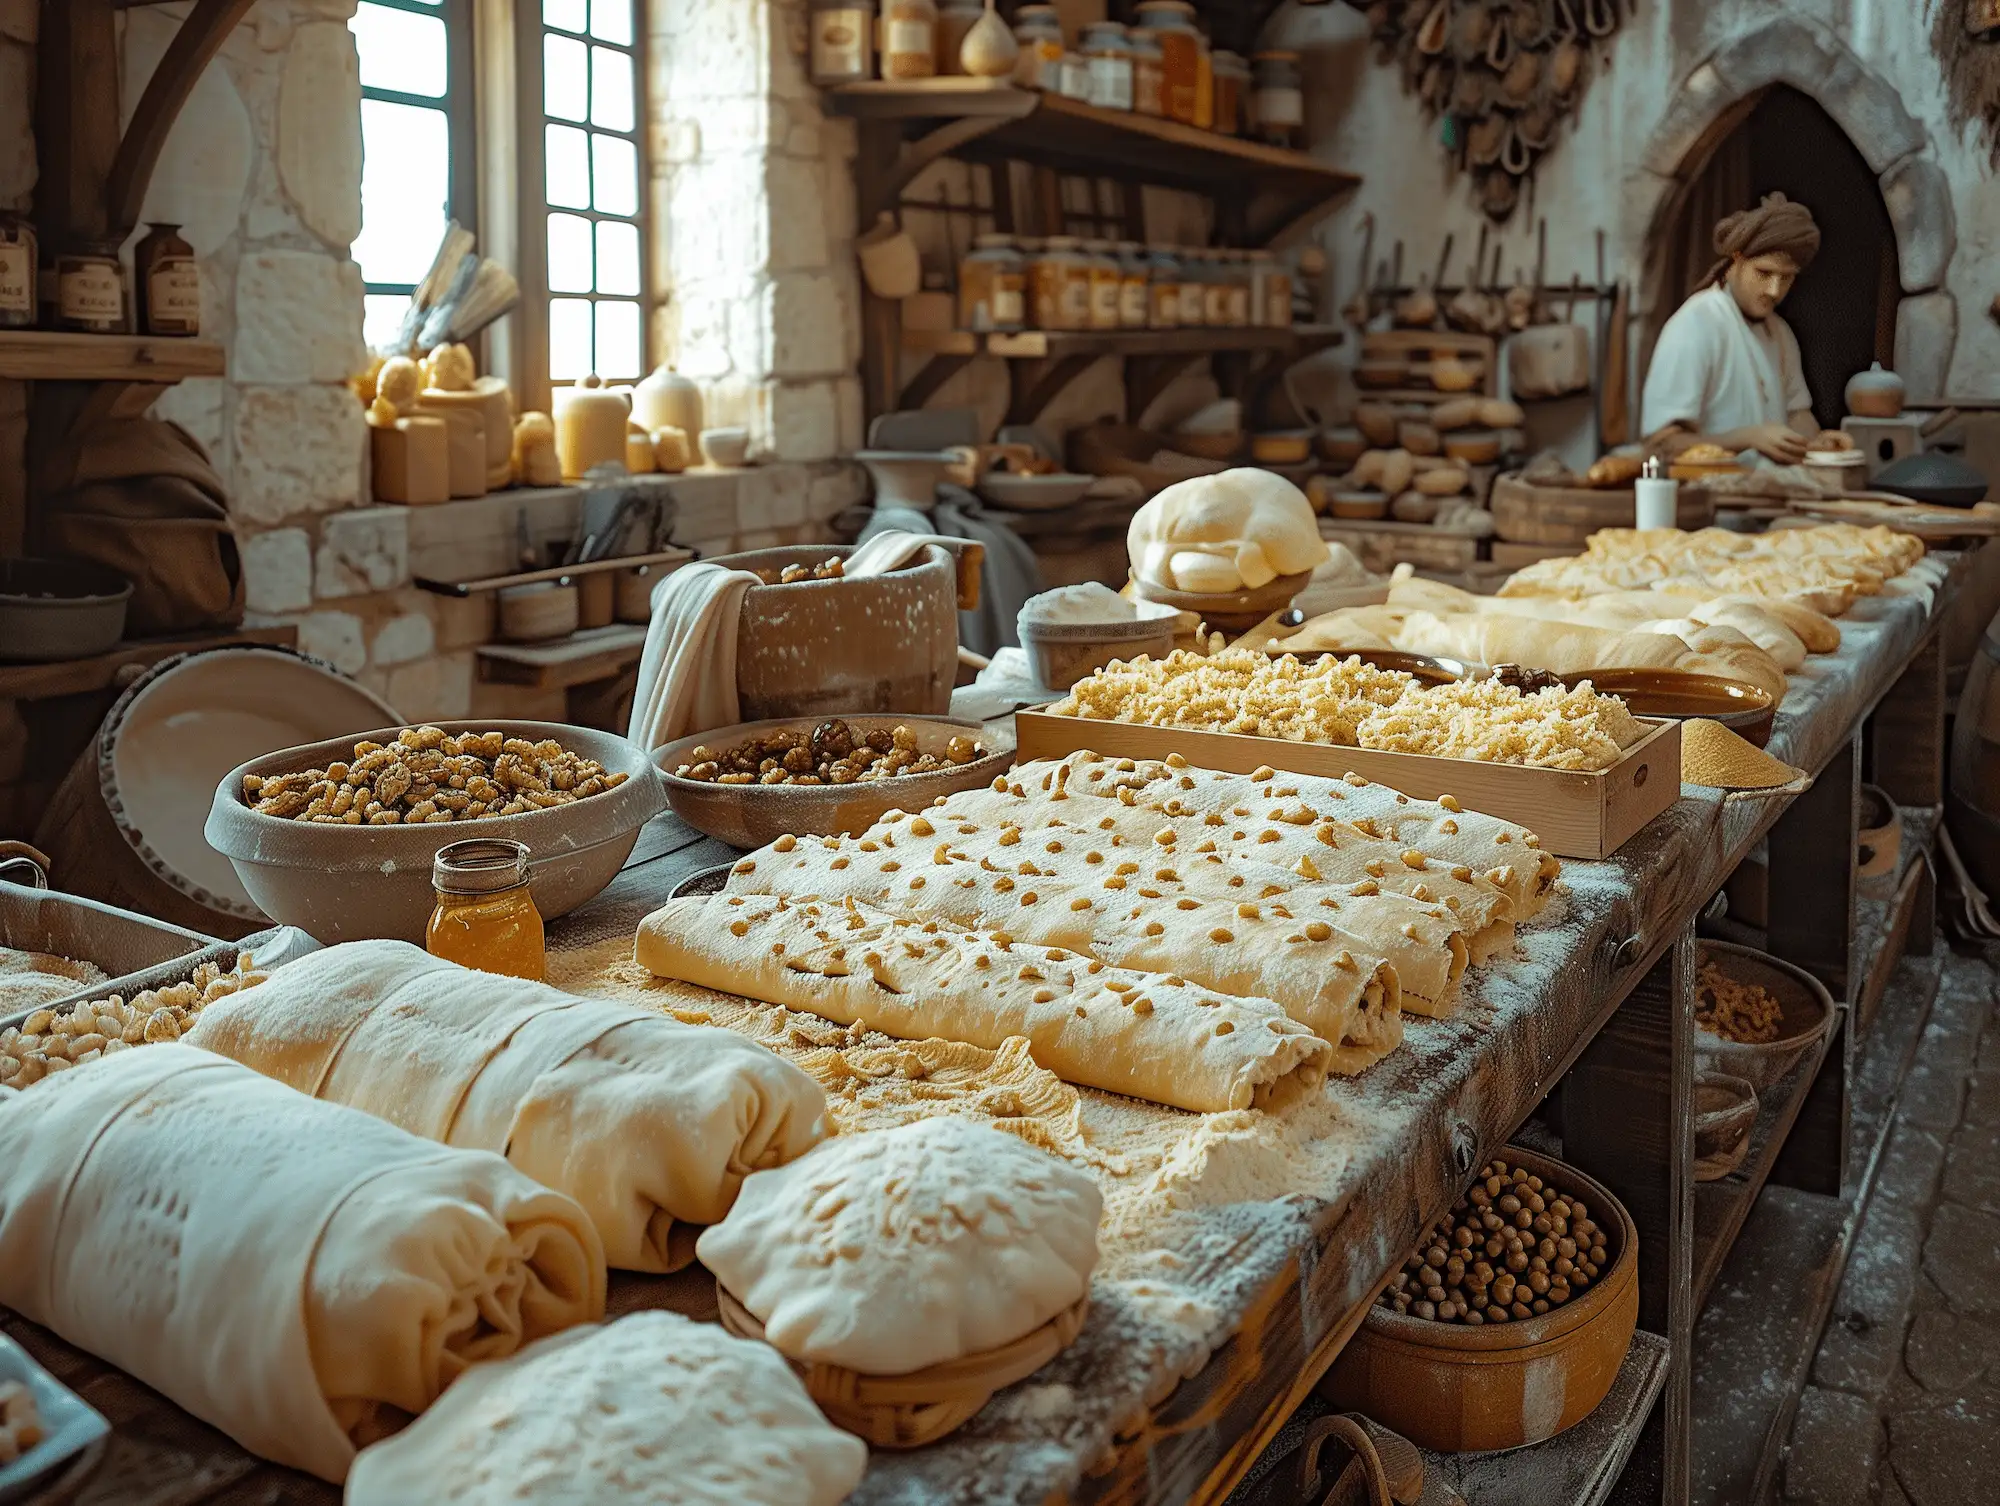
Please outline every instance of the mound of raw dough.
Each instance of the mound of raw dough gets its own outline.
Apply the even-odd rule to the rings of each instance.
[[[1085,1295],[1096,1259],[1101,1196],[1090,1176],[1006,1133],[956,1117],[938,1116],[878,1132],[838,1136],[787,1166],[750,1176],[727,1220],[703,1232],[698,1257],[765,1327],[767,1341],[792,1359],[836,1364],[865,1374],[896,1375],[999,1347],[1043,1325]]]
[[[531,1501],[543,1506],[595,1506],[612,1500],[634,1506],[835,1506],[859,1483],[867,1462],[866,1445],[826,1422],[784,1359],[764,1344],[732,1337],[720,1327],[659,1310],[635,1313],[606,1326],[576,1328],[529,1347],[510,1360],[470,1370],[416,1425],[360,1454],[346,1483],[345,1506],[401,1506],[418,1501],[484,1506]]]
[[[1254,468],[1237,468],[1214,475],[1193,478],[1165,488],[1138,511],[1128,529],[1128,555],[1138,579],[1167,589],[1221,595],[1261,587],[1277,577],[1312,571],[1329,557],[1305,493],[1280,476]]]

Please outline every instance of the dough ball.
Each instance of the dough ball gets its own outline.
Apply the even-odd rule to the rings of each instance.
[[[423,377],[416,362],[407,357],[394,357],[385,362],[377,375],[376,384],[377,398],[393,405],[398,413],[407,413],[413,410],[423,383]]]
[[[1084,1296],[1096,1258],[1101,1195],[1089,1175],[1005,1132],[942,1114],[883,1131],[836,1136],[789,1165],[748,1177],[730,1216],[701,1235],[696,1253],[722,1284],[765,1324],[767,1341],[792,1359],[836,1364],[867,1374],[896,1375],[999,1347],[1041,1326]]]
[[[345,1506],[399,1506],[416,1501],[483,1506],[532,1501],[541,1506],[594,1506],[613,1500],[633,1506],[836,1506],[859,1484],[867,1463],[866,1445],[827,1422],[785,1360],[767,1345],[730,1336],[722,1327],[651,1309],[603,1326],[577,1327],[528,1347],[510,1359],[471,1367],[432,1408],[402,1432],[361,1452],[346,1481]]]
[[[476,365],[468,347],[462,344],[441,344],[433,349],[425,361],[423,371],[426,387],[442,391],[466,391],[472,389],[476,376]]]
[[[1238,592],[1246,585],[1234,562],[1221,557],[1193,551],[1177,551],[1169,558],[1168,567],[1173,589],[1189,592],[1223,594]]]
[[[1154,584],[1182,590],[1219,592],[1260,585],[1280,576],[1310,572],[1328,557],[1306,494],[1284,478],[1256,468],[1239,468],[1181,482],[1162,490],[1137,512],[1128,530],[1128,556],[1140,578]],[[1189,584],[1178,577],[1178,563],[1184,553],[1214,556],[1232,562],[1236,583],[1225,586]],[[1221,580],[1211,565],[1192,566],[1202,579]]]

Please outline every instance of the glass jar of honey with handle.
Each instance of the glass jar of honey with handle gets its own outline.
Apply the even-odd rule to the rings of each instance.
[[[474,839],[452,843],[437,851],[432,869],[437,901],[426,932],[426,948],[431,954],[480,971],[541,980],[545,971],[544,926],[528,886],[529,849],[521,843],[498,839]]]

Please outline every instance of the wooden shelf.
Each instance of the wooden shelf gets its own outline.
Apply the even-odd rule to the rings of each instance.
[[[1285,326],[1103,331],[1027,331],[987,335],[986,353],[1008,359],[1059,359],[1070,356],[1188,356],[1232,352],[1278,352],[1304,354],[1340,344],[1345,331],[1339,326]]]
[[[1260,245],[1361,182],[1360,177],[1304,153],[1131,112],[1106,110],[1054,94],[1022,89],[1010,82],[953,77],[910,81],[863,81],[837,87],[826,94],[834,110],[864,121],[888,122],[915,138],[904,162],[878,188],[861,206],[864,220],[885,208],[914,175],[942,155],[955,155],[976,160],[1017,160],[1072,174],[1128,178],[1187,190],[1246,205],[1244,244]]]
[[[482,682],[519,685],[538,689],[567,688],[611,678],[639,661],[649,628],[638,624],[615,624],[601,628],[582,630],[566,638],[540,643],[483,645],[475,651]]]
[[[101,335],[33,330],[0,330],[0,378],[18,380],[123,381],[168,384],[195,377],[219,377],[225,374],[225,352],[220,344],[194,339],[159,338],[128,335]]]
[[[91,693],[111,688],[118,683],[118,673],[127,667],[146,668],[174,655],[243,644],[294,646],[298,629],[289,624],[264,627],[247,627],[194,635],[128,640],[103,654],[86,659],[35,663],[0,663],[0,698],[30,700]]]

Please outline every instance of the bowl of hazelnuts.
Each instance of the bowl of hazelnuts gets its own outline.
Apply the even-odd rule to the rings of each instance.
[[[891,809],[917,811],[950,794],[987,784],[1013,764],[1015,744],[1010,732],[978,722],[919,715],[860,714],[768,720],[716,729],[666,745],[653,754],[672,810],[693,828],[742,850],[760,847],[782,835],[857,835]]]
[[[1361,1411],[1423,1447],[1454,1452],[1505,1449],[1543,1441],[1587,1416],[1611,1389],[1631,1343],[1638,1315],[1637,1234],[1629,1214],[1602,1185],[1565,1163],[1512,1144],[1484,1166],[1451,1209],[1408,1252],[1330,1372],[1322,1390],[1337,1408]]]

